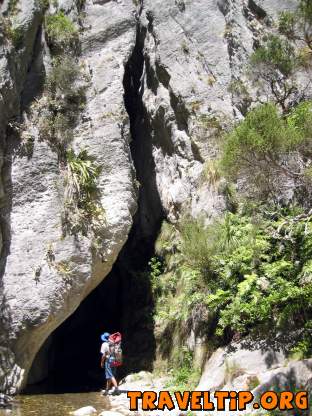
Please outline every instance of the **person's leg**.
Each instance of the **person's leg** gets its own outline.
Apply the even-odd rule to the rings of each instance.
[[[111,380],[112,385],[116,388],[114,389],[118,389],[118,384],[115,377],[113,376]]]
[[[111,376],[112,378],[111,370],[107,359],[105,362],[105,372],[106,384],[104,394],[107,395],[109,390],[111,386]]]
[[[116,372],[116,367],[112,367],[111,369],[112,371],[112,375],[113,375],[111,380],[114,387],[114,392],[119,392],[118,384],[116,374],[117,370]]]

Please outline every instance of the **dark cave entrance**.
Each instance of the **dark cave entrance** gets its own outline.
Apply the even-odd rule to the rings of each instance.
[[[50,336],[37,354],[31,369],[25,393],[56,393],[94,391],[104,387],[104,372],[100,367],[100,348],[101,344],[100,335],[106,331],[111,333],[119,331],[123,334],[123,341],[124,366],[119,369],[118,375],[119,379],[130,373],[143,370],[152,371],[156,348],[154,336],[153,307],[153,297],[150,282],[147,271],[149,259],[153,255],[154,245],[154,239],[138,238],[138,228],[134,226],[127,242],[111,272],[97,288],[84,300],[74,313],[63,322]]]
[[[51,334],[35,358],[29,377],[29,382],[26,392],[54,393],[65,392],[90,391],[101,387],[104,381],[103,372],[99,366],[101,341],[99,336],[105,331],[112,332],[121,331],[122,309],[122,304],[118,299],[122,284],[120,276],[113,270],[102,283],[86,298],[72,315]]]
[[[124,366],[119,369],[119,379],[130,373],[145,370],[152,370],[155,353],[154,326],[153,321],[153,298],[149,280],[146,271],[153,244],[145,240],[144,249],[135,248],[136,255],[132,255],[129,246],[136,247],[134,235],[136,228],[134,228],[125,247],[119,257],[111,272],[97,288],[86,298],[72,315],[51,334],[37,355],[32,366],[29,376],[29,383],[24,392],[29,393],[55,393],[93,391],[102,388],[104,384],[104,372],[100,367],[100,348],[101,344],[100,335],[106,331],[111,333],[119,331],[123,334]]]
[[[125,106],[129,116],[132,140],[131,152],[140,188],[138,202],[138,208],[129,237],[111,272],[97,288],[85,299],[74,313],[58,328],[54,331],[38,353],[32,367],[26,392],[47,393],[89,391],[99,389],[103,386],[104,374],[100,367],[100,335],[105,331],[111,332],[120,331],[123,336],[124,365],[120,370],[120,377],[142,370],[152,371],[155,357],[156,345],[154,336],[153,307],[153,297],[148,272],[150,260],[154,253],[154,247],[164,215],[156,183],[155,163],[153,157],[153,130],[142,101],[144,86],[141,81],[144,65],[144,57],[143,53],[146,31],[138,22],[136,43],[125,69],[124,82],[124,96]]]

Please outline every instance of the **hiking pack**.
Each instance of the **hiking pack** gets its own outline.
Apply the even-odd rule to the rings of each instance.
[[[117,367],[122,365],[122,353],[121,342],[122,338],[121,333],[117,332],[115,333],[110,335],[108,339],[110,355],[112,358],[111,366],[113,367]]]

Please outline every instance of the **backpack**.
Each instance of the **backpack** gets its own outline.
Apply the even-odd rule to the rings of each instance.
[[[117,367],[122,365],[122,358],[123,360],[122,353],[121,342],[122,338],[121,334],[118,332],[109,336],[108,342],[109,342],[110,359],[112,368],[113,367]]]

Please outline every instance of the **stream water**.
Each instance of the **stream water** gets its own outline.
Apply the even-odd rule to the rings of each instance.
[[[12,410],[12,412],[8,412],[4,410],[0,410],[0,416],[8,415],[13,416],[68,416],[70,412],[85,406],[93,406],[99,413],[104,410],[108,410],[110,407],[108,398],[101,396],[100,392],[93,392],[89,393],[83,393],[53,394],[41,395],[43,394],[31,395],[22,395],[16,397],[16,404]]]

